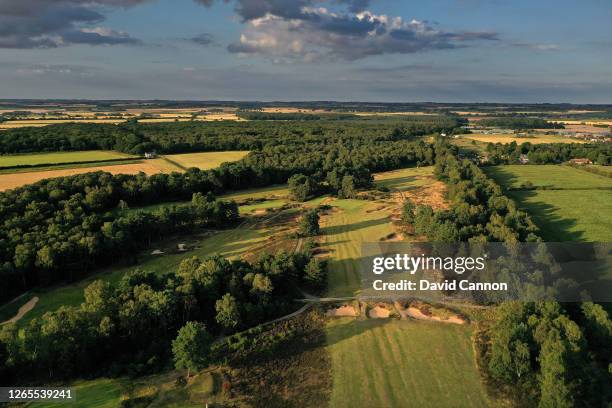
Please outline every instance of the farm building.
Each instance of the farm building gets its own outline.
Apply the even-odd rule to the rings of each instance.
[[[153,159],[157,157],[157,153],[154,151],[152,152],[145,152],[144,157],[145,155],[145,159]]]

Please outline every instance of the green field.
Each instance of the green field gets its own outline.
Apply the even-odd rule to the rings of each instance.
[[[612,189],[612,179],[577,169],[569,166],[557,165],[506,165],[502,166],[497,166],[483,167],[486,173],[502,186],[507,189],[512,188],[519,188],[523,182],[530,182],[536,187],[543,187],[557,189],[590,189],[605,188]]]
[[[56,152],[27,154],[0,156],[0,167],[7,167],[27,165],[29,166],[51,164],[74,163],[82,162],[105,161],[129,158],[134,156],[123,153],[111,151],[77,151],[73,152]]]
[[[612,179],[568,166],[550,165],[541,165],[526,166],[515,165],[505,166],[486,167],[485,171],[503,187],[518,189],[507,193],[523,209],[530,213],[540,229],[540,234],[543,239],[550,242],[565,241],[578,241],[609,242],[612,238]],[[536,187],[545,189],[527,190],[520,190],[521,184],[530,181]]]
[[[185,154],[176,154],[164,156],[167,159],[175,163],[184,168],[196,167],[204,170],[218,167],[225,162],[232,162],[240,160],[250,152],[248,151],[222,151],[218,152],[189,153]]]
[[[357,406],[380,407],[481,407],[490,406],[476,366],[471,343],[469,327],[428,322],[365,320],[342,318],[331,322],[327,329],[327,340],[332,359],[333,386],[330,407],[353,407]]]

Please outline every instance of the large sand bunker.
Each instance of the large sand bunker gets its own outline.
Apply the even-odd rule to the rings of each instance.
[[[326,314],[327,316],[336,317],[346,317],[344,316],[352,317],[356,317],[357,313],[354,307],[346,304],[341,306],[340,307],[327,310]]]

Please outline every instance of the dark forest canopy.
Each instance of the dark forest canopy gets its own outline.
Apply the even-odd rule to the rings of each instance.
[[[527,129],[565,129],[564,125],[561,123],[551,122],[540,118],[526,117],[518,117],[514,116],[512,117],[505,117],[489,118],[478,121],[478,125],[496,127],[520,130]]]
[[[11,129],[3,132],[0,141],[0,154],[8,154],[32,152],[100,149],[105,150],[116,150],[128,153],[141,154],[147,151],[155,150],[161,153],[172,153],[229,150],[257,150],[269,145],[284,145],[312,143],[328,144],[333,143],[343,143],[358,139],[361,143],[407,139],[429,134],[450,131],[461,125],[461,121],[453,117],[439,116],[422,116],[410,119],[319,121],[261,121],[177,122],[145,124],[132,120],[120,125],[76,123],[59,124],[42,127],[30,127]]]

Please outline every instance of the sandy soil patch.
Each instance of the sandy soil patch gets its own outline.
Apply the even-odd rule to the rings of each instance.
[[[465,320],[454,314],[450,314],[447,318],[444,319],[439,316],[432,315],[423,313],[423,312],[418,306],[414,304],[410,304],[407,308],[403,308],[398,302],[393,303],[403,319],[406,318],[412,318],[418,320],[436,321],[438,322],[454,324],[465,324]]]
[[[326,315],[332,317],[356,317],[357,315],[355,308],[349,305],[345,304],[340,307],[327,310]]]
[[[28,312],[33,309],[39,300],[40,299],[36,296],[35,296],[22,306],[18,309],[18,311],[16,315],[10,319],[1,324],[14,323],[18,321]]]
[[[377,319],[382,318],[389,318],[390,314],[390,311],[386,308],[379,305],[376,305],[376,306],[369,310],[368,314],[369,318]]]

